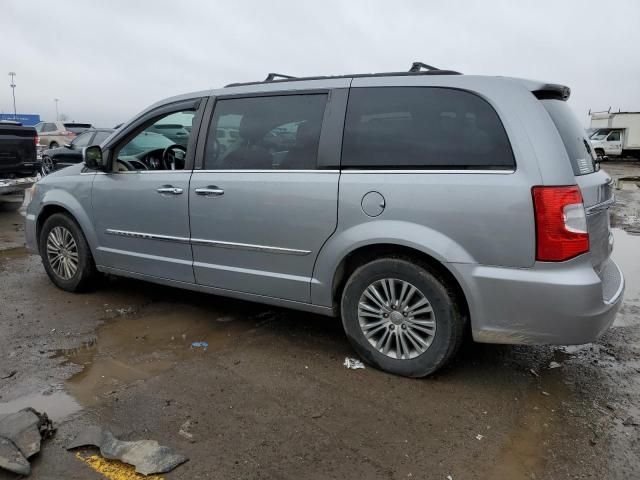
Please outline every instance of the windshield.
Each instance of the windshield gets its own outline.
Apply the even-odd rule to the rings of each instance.
[[[600,131],[595,132],[591,137],[592,140],[603,140],[607,136],[609,132],[600,130]]]
[[[558,131],[561,137],[568,155],[575,175],[577,176],[592,173],[596,171],[595,160],[595,155],[584,129],[566,102],[561,100],[551,99],[541,101],[550,116]]]
[[[84,124],[74,123],[68,124],[70,123],[65,123],[64,126],[67,130],[77,134],[81,133],[88,129],[92,127],[91,124]]]

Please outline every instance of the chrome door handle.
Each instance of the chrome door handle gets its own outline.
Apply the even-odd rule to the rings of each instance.
[[[179,195],[183,193],[183,189],[178,187],[174,187],[170,185],[166,185],[157,189],[156,191],[161,194],[168,194]]]
[[[207,187],[195,189],[195,193],[198,195],[203,196],[220,196],[224,194],[224,190],[219,188],[216,186],[207,186]]]

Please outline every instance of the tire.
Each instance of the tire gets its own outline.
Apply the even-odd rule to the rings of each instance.
[[[94,286],[98,275],[93,258],[85,237],[77,223],[69,215],[62,213],[56,213],[47,218],[41,230],[39,238],[39,249],[44,267],[51,281],[60,289],[71,292],[85,291]],[[66,270],[61,264],[62,260],[55,261],[55,251],[61,251],[58,247],[61,238],[70,246],[69,237],[73,240],[73,244],[63,254],[69,262]],[[69,266],[73,261],[75,251],[76,265],[75,271]]]
[[[455,355],[463,340],[466,327],[466,320],[452,290],[427,267],[399,258],[382,258],[366,264],[355,270],[348,280],[342,293],[341,306],[342,322],[350,343],[364,361],[377,368],[395,374],[408,377],[423,377],[431,374],[441,368]],[[372,284],[383,298],[399,298],[403,291],[403,282],[410,285],[404,290],[405,306],[401,303],[394,308],[383,310],[364,293]],[[390,343],[383,339],[382,351],[369,341],[380,342],[385,334],[391,338]],[[371,307],[379,312],[384,312],[381,317],[371,311]],[[417,290],[409,296],[411,285]],[[424,298],[427,303],[415,308]],[[422,344],[414,339],[417,334],[421,338]],[[384,345],[390,345],[388,352],[384,352]],[[391,279],[395,293],[391,296]],[[420,312],[431,306],[431,312]],[[414,307],[413,316],[407,307]],[[370,340],[365,336],[364,329],[369,334]],[[433,322],[434,328],[425,325]],[[403,336],[404,342],[397,340]],[[364,327],[367,322],[373,322]]]
[[[43,156],[42,160],[41,161],[41,172],[42,176],[45,176],[51,173],[55,170],[55,164],[52,158],[48,156]]]
[[[58,148],[58,143],[54,141],[50,143],[49,148],[50,149]]]

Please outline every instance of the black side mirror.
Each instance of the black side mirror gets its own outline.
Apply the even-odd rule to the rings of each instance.
[[[102,151],[99,145],[95,145],[84,148],[82,154],[85,165],[90,169],[95,170],[104,171],[106,167],[104,164]]]

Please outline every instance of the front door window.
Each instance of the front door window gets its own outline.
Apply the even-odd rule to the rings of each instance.
[[[184,170],[187,150],[195,111],[188,110],[186,111],[176,112],[157,118],[117,150],[114,165],[114,171],[171,170]]]

